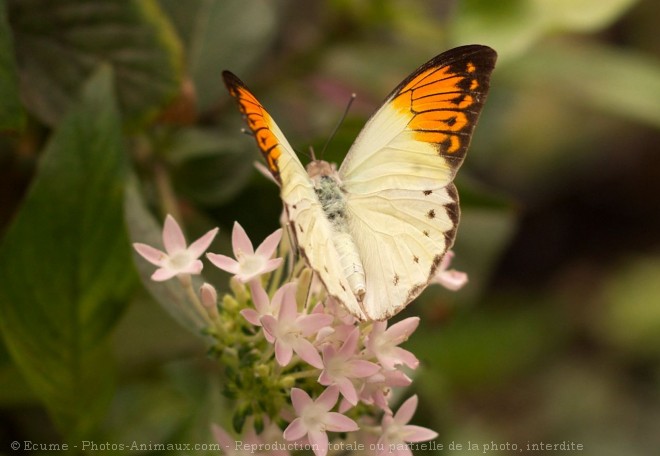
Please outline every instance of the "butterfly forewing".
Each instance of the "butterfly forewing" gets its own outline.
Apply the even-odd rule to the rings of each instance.
[[[338,253],[332,241],[333,237],[332,229],[324,213],[314,190],[314,186],[305,169],[279,128],[258,100],[236,76],[225,70],[223,77],[230,94],[235,98],[244,117],[267,163],[269,170],[281,186],[281,196],[299,251],[305,258],[309,266],[317,273],[327,289],[328,294],[344,304],[349,312],[361,319],[365,318],[342,270]]]
[[[452,181],[465,156],[471,135],[486,97],[496,55],[491,48],[473,45],[453,49],[434,58],[405,79],[390,95],[382,107],[374,114],[356,140],[340,169],[340,175],[346,195],[351,231],[362,259],[366,278],[366,293],[363,306],[369,318],[380,320],[387,318],[403,308],[423,290],[433,276],[446,251],[453,243],[459,218],[458,196]]]

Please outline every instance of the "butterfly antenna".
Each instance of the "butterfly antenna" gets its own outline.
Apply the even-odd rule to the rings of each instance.
[[[352,93],[350,98],[344,111],[339,121],[336,125],[334,129],[324,145],[324,146],[321,152],[322,159],[326,150],[328,146],[331,141],[335,136],[346,117],[349,111],[352,104],[356,97],[356,93]]]

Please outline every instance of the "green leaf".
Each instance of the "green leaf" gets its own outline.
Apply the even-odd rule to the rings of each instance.
[[[42,121],[51,126],[55,125],[75,97],[80,85],[100,63],[110,63],[114,67],[120,106],[129,123],[139,123],[153,118],[165,104],[175,96],[180,86],[182,58],[180,44],[170,24],[153,0],[59,0],[55,2],[48,0],[9,0],[9,17],[14,31],[22,95],[29,110]]]
[[[9,25],[7,21],[5,0],[0,0],[0,101],[0,130],[4,130],[21,129],[25,119],[23,110],[19,95],[16,62],[14,61],[13,42]]]
[[[259,159],[256,154],[246,156],[243,150],[244,138],[234,132],[230,133],[225,133],[200,129],[184,129],[177,133],[165,151],[166,156],[173,169],[173,177],[175,185],[181,194],[189,197],[202,204],[217,205],[229,200],[243,188],[250,178],[254,170],[253,163]]]
[[[124,308],[128,291],[134,279],[122,215],[125,162],[119,111],[115,103],[111,69],[105,66],[85,85],[81,99],[62,122],[45,150],[36,178],[0,249],[0,325],[8,350],[35,392],[46,405],[60,428],[72,439],[87,432],[104,411],[113,389],[113,367],[106,337]]]
[[[220,80],[220,71],[228,69],[239,74],[253,67],[260,62],[272,42],[276,26],[275,8],[273,2],[265,0],[225,0],[221,1],[207,0],[161,0],[162,7],[168,13],[187,47],[188,66],[192,75],[198,98],[199,110],[205,110],[217,103],[220,97],[225,95],[225,89]]]

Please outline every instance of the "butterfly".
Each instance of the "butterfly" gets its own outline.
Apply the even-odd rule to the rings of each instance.
[[[428,61],[401,82],[368,121],[351,147],[339,169],[324,160],[314,160],[304,167],[280,129],[262,105],[241,80],[229,71],[222,72],[225,85],[238,103],[239,108],[265,159],[269,170],[281,187],[281,197],[299,251],[308,265],[319,277],[329,294],[360,320],[386,320],[403,309],[424,290],[435,274],[443,257],[454,241],[460,214],[458,193],[452,181],[463,161],[474,129],[488,92],[490,78],[497,56],[493,49],[480,45],[468,45],[449,50]]]

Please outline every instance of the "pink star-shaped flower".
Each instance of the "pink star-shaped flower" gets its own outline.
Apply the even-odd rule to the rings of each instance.
[[[379,454],[384,455],[384,454],[400,456],[412,456],[412,451],[407,447],[406,443],[411,443],[427,441],[435,438],[439,435],[431,430],[420,426],[410,425],[406,424],[412,419],[418,404],[418,397],[414,395],[403,403],[394,415],[385,414],[382,421],[382,434],[378,442],[384,448]]]
[[[298,440],[307,435],[309,442],[312,446],[316,456],[326,456],[328,449],[328,437],[326,432],[346,432],[358,430],[358,425],[351,419],[337,412],[330,412],[338,400],[339,394],[338,386],[330,386],[314,401],[306,392],[298,388],[293,388],[291,394],[292,403],[297,416],[284,431],[283,437],[290,441]]]
[[[333,316],[318,313],[306,315],[297,313],[295,298],[283,301],[280,307],[277,318],[271,315],[264,315],[260,320],[263,327],[267,334],[267,339],[275,344],[275,353],[277,362],[282,366],[288,365],[294,352],[310,365],[319,368],[323,368],[323,363],[317,350],[307,338],[315,334],[322,328],[330,324],[333,320]]]
[[[143,243],[134,243],[133,246],[138,253],[149,262],[159,267],[150,278],[155,281],[164,281],[176,276],[200,274],[203,265],[199,258],[209,246],[218,232],[218,228],[213,229],[187,247],[185,238],[179,225],[171,215],[167,215],[164,225],[163,234],[163,242],[166,253]]]
[[[322,385],[337,385],[343,397],[352,405],[356,405],[358,401],[358,395],[352,379],[368,377],[378,372],[381,367],[376,364],[356,357],[359,337],[359,328],[355,327],[348,336],[339,350],[331,345],[326,345],[323,349],[323,369],[317,381]]]
[[[255,309],[244,309],[239,312],[247,321],[256,326],[262,326],[260,319],[265,315],[269,315],[273,316],[277,315],[281,306],[283,301],[293,300],[295,303],[295,297],[297,282],[290,282],[285,284],[274,293],[272,300],[269,300],[267,293],[259,281],[254,280],[249,283],[252,299]],[[266,333],[267,338],[270,335]]]
[[[222,254],[208,253],[207,258],[217,267],[234,275],[241,283],[246,283],[261,275],[272,271],[279,267],[282,262],[281,258],[271,259],[276,250],[282,235],[282,229],[278,229],[264,240],[255,251],[252,244],[245,231],[238,222],[235,222],[232,233],[232,240],[233,252],[236,260]]]
[[[401,321],[386,329],[387,325],[385,321],[374,322],[372,330],[367,339],[366,344],[367,350],[376,357],[385,370],[393,370],[399,365],[404,364],[413,369],[417,367],[419,363],[418,359],[410,352],[397,346],[407,339],[415,330],[419,323],[419,317],[410,317]]]

